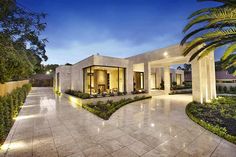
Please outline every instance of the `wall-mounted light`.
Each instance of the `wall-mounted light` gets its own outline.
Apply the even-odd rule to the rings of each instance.
[[[46,71],[46,75],[49,75],[50,73],[50,71]]]

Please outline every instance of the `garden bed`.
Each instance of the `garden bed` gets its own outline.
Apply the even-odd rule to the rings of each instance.
[[[186,110],[187,115],[195,122],[197,123],[206,129],[231,142],[235,144],[236,144],[236,97],[220,97],[210,102],[212,103],[207,103],[201,104],[196,102],[192,102],[187,105]]]
[[[70,100],[70,101],[75,103],[76,104],[80,106],[82,106],[82,104],[87,104],[96,103],[101,101],[105,102],[110,100],[115,101],[120,101],[122,99],[126,99],[130,98],[132,99],[137,96],[141,96],[139,97],[145,96],[147,97],[151,95],[147,94],[137,94],[139,95],[133,94],[121,95],[117,96],[119,95],[114,96],[98,97],[94,98],[90,97],[89,99],[85,99],[79,98],[79,97],[64,93],[61,93],[62,95],[63,96]]]
[[[133,99],[131,98],[122,99],[118,101],[115,101],[109,100],[105,102],[101,101],[99,101],[96,103],[83,104],[82,107],[92,113],[105,120],[108,120],[112,114],[120,108],[125,105],[133,102],[142,100],[151,98],[151,96],[135,96]]]

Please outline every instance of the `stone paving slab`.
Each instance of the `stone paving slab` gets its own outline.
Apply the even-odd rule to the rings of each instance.
[[[107,157],[138,157],[179,156],[177,157],[192,156],[197,157],[203,156],[222,157],[236,157],[236,145],[232,144],[209,132],[193,122],[186,116],[185,111],[186,104],[191,101],[191,96],[187,95],[160,96],[154,97],[149,100],[145,100],[126,105],[113,114],[111,118],[107,121],[101,119],[69,101],[63,97],[59,97],[53,93],[51,88],[33,88],[29,95],[0,152],[0,156],[13,157]]]

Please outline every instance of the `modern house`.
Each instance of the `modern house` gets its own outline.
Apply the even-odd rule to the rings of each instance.
[[[68,89],[77,90],[91,94],[95,94],[105,92],[130,92],[138,90],[144,90],[153,94],[170,94],[171,82],[175,81],[180,86],[184,80],[184,73],[179,70],[170,70],[171,65],[188,63],[189,56],[182,56],[182,48],[178,45],[168,47],[125,58],[119,58],[97,55],[93,55],[71,66],[60,66],[56,69],[55,78],[55,89],[63,92]],[[200,61],[196,60],[192,62],[193,76],[194,79],[193,84],[193,96],[195,100],[202,101],[206,101],[216,96],[215,91],[215,77],[210,77],[215,75],[214,64],[214,54],[213,52]],[[162,81],[164,84],[164,90],[159,90]]]

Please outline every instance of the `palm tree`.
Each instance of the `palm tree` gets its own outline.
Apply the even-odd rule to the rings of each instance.
[[[200,59],[218,48],[223,46],[227,46],[227,47],[221,59],[223,63],[225,69],[234,69],[232,74],[236,75],[236,53],[235,55],[236,49],[236,0],[197,0],[200,1],[210,1],[221,2],[222,5],[215,7],[209,8],[205,8],[197,11],[190,15],[188,19],[190,20],[188,24],[184,28],[183,32],[187,34],[181,42],[182,46],[186,44],[183,54],[185,56],[192,52],[193,52],[190,58],[190,62],[191,61],[196,58]],[[200,27],[187,33],[192,27],[196,25]],[[202,47],[199,49],[195,49],[200,46]],[[189,38],[193,37],[193,39]]]

